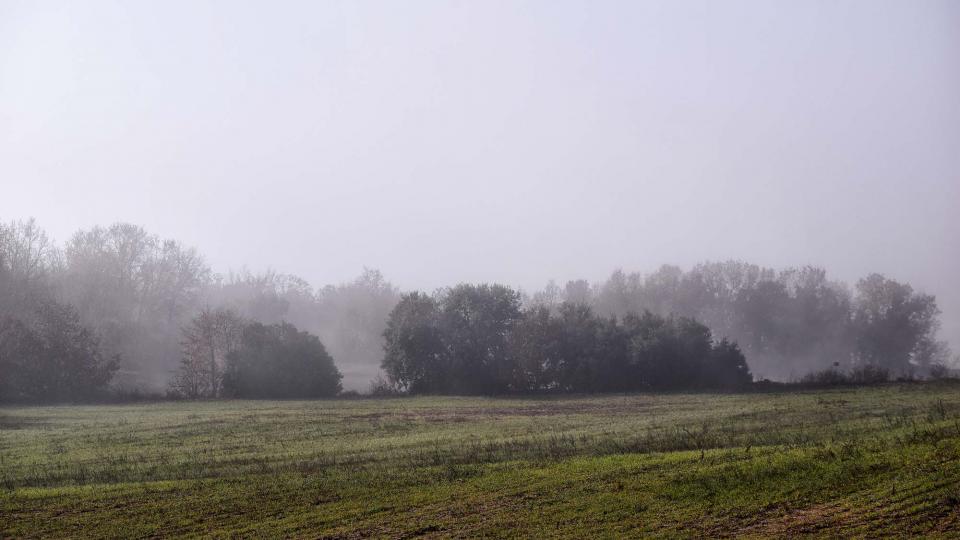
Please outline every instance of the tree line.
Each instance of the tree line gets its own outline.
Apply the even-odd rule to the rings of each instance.
[[[53,242],[34,220],[0,223],[0,399],[71,400],[77,393],[54,390],[58,385],[43,378],[72,378],[69,366],[39,368],[42,342],[52,337],[48,328],[81,327],[86,333],[87,349],[97,353],[83,363],[103,365],[108,383],[85,391],[86,398],[111,392],[164,393],[180,369],[186,330],[203,310],[229,310],[242,319],[270,326],[286,323],[318,336],[331,356],[336,357],[343,370],[343,380],[361,389],[377,374],[382,356],[382,334],[387,316],[400,294],[377,270],[365,270],[355,281],[313,289],[305,279],[269,271],[255,274],[245,270],[223,274],[214,273],[199,252],[175,240],[161,238],[136,225],[121,223],[81,230],[61,244]],[[36,354],[27,355],[24,350],[28,332]],[[26,386],[47,389],[40,398],[36,391],[19,391]],[[56,313],[57,325],[50,322]]]
[[[735,341],[742,347],[756,378],[784,381],[798,380],[808,373],[830,369],[849,371],[868,365],[878,367],[898,376],[924,377],[953,363],[948,345],[937,338],[940,311],[933,296],[915,290],[909,285],[875,273],[858,280],[852,288],[842,282],[829,279],[824,269],[813,267],[791,268],[780,271],[738,261],[700,263],[687,272],[675,266],[664,266],[650,274],[614,272],[607,280],[592,284],[582,280],[568,282],[562,287],[552,282],[529,298],[529,303],[556,312],[563,303],[589,304],[600,315],[622,317],[629,313],[649,312],[662,316],[677,316],[697,319],[718,335]]]
[[[715,367],[739,364],[738,354],[747,358],[753,378],[789,381],[826,369],[848,372],[870,366],[898,375],[932,376],[951,363],[949,348],[937,338],[939,312],[934,297],[875,273],[850,286],[828,278],[825,270],[813,267],[777,271],[737,261],[700,264],[687,271],[667,265],[650,274],[615,272],[603,282],[570,281],[562,287],[552,282],[532,294],[499,286],[462,285],[433,294],[403,293],[375,270],[366,270],[354,281],[317,288],[297,276],[273,272],[216,274],[197,250],[125,222],[78,231],[63,244],[55,244],[33,220],[0,223],[0,400],[55,401],[93,399],[111,392],[148,391],[203,397],[253,394],[241,381],[260,380],[271,386],[262,372],[251,380],[250,351],[312,350],[302,343],[315,339],[325,353],[311,352],[315,364],[327,366],[324,357],[336,358],[335,374],[324,366],[325,378],[349,388],[361,389],[383,369],[389,386],[415,392],[594,391],[737,386],[741,370]],[[215,345],[213,365],[196,351],[209,318],[232,328],[228,346]],[[190,371],[204,374],[186,386],[183,374]],[[264,360],[264,366],[289,365],[279,358]]]
[[[725,339],[715,340],[709,328],[691,318],[630,313],[622,318],[598,316],[587,304],[564,302],[554,312],[540,305],[522,309],[521,293],[504,286],[462,284],[431,296],[416,292],[404,295],[388,319],[383,367],[392,386],[407,393],[482,394],[548,392],[622,392],[642,390],[743,389],[752,379],[745,357],[736,344]]]

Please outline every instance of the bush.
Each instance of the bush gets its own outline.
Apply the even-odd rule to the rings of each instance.
[[[872,385],[884,383],[890,381],[890,375],[889,370],[875,365],[864,365],[853,369],[848,374],[835,369],[829,369],[810,373],[803,377],[799,383],[803,384],[817,386],[865,385]]]
[[[827,369],[821,371],[813,372],[806,375],[800,380],[801,384],[820,386],[830,386],[851,384],[848,376],[839,370],[831,369]]]
[[[378,374],[370,383],[367,395],[375,397],[395,397],[403,394],[400,390],[385,377],[381,374]]]
[[[341,390],[341,374],[317,336],[299,330],[291,324],[264,325],[260,323],[251,323],[244,328],[239,348],[227,355],[227,367],[223,382],[225,394],[240,398],[311,398],[336,396]]]
[[[889,370],[878,366],[870,365],[864,365],[851,371],[849,378],[851,383],[859,385],[868,385],[886,382],[890,381],[890,374]]]

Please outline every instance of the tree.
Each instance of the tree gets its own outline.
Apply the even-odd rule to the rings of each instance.
[[[447,390],[449,367],[446,363],[443,341],[439,327],[439,315],[437,302],[432,298],[417,291],[402,296],[399,302],[390,313],[384,335],[384,357],[381,365],[391,383],[402,390],[415,394],[430,393],[440,393]]]
[[[118,358],[106,358],[101,354],[99,340],[95,334],[81,325],[76,311],[69,305],[48,301],[38,307],[34,322],[28,323],[8,316],[0,320],[0,401],[52,402],[80,401],[94,399],[104,394],[118,366]]]
[[[701,381],[701,371],[712,350],[712,334],[706,326],[693,319],[684,317],[661,317],[646,311],[643,315],[628,314],[624,321],[624,328],[629,340],[630,361],[636,374],[637,387],[655,390],[671,390],[697,388]]]
[[[700,386],[707,388],[734,390],[741,389],[752,383],[752,376],[745,357],[737,344],[725,338],[714,344],[708,357],[701,371],[701,377]]]
[[[167,325],[176,325],[186,315],[190,314],[201,298],[203,288],[210,279],[210,271],[203,259],[196,249],[186,247],[174,240],[165,240],[155,259],[150,261],[150,276],[144,289],[139,311],[139,318],[150,309],[155,318],[165,320]]]
[[[0,249],[3,253],[0,257],[7,265],[11,274],[19,278],[21,285],[28,285],[45,274],[49,267],[50,258],[56,254],[56,248],[33,218],[24,221],[15,221],[4,227],[0,225],[4,230],[0,235]]]
[[[720,262],[709,262],[696,265],[687,275],[684,284],[687,308],[681,315],[694,318],[705,324],[720,336],[737,337],[736,323],[738,318],[735,305],[736,300],[743,291],[756,288],[759,283],[774,280],[775,272],[771,269],[735,260]]]
[[[851,327],[851,316],[852,306],[850,292],[844,284],[828,281],[825,269],[809,266],[799,269],[789,269],[780,273],[778,280],[786,286],[791,298],[789,310],[786,316],[786,325],[782,332],[786,337],[783,344],[782,356],[791,361],[795,368],[824,369],[836,363],[850,364],[854,349],[853,331]]]
[[[510,337],[510,353],[517,375],[513,389],[519,391],[600,392],[629,390],[633,374],[628,363],[627,336],[615,318],[604,319],[596,315],[587,304],[562,303],[554,313],[540,306],[524,311],[522,318],[513,326]]]
[[[552,312],[556,310],[562,302],[563,292],[557,284],[551,279],[543,290],[535,292],[532,296],[529,303],[530,307],[542,307]]]
[[[256,275],[245,271],[216,280],[207,290],[207,299],[212,305],[229,306],[245,317],[267,323],[289,322],[320,337],[330,353],[340,361],[343,367],[344,381],[353,388],[361,388],[377,374],[383,351],[383,334],[389,314],[399,299],[400,293],[379,271],[365,268],[362,274],[349,282],[323,287],[315,291],[305,280],[296,276],[271,272]]]
[[[638,299],[639,276],[635,274],[627,274],[618,268],[600,287],[594,303],[599,313],[606,315],[621,317],[631,312],[635,312]]]
[[[288,323],[266,325],[254,322],[243,328],[240,346],[227,356],[227,369],[224,381],[224,390],[229,396],[241,398],[296,398],[303,399],[334,396],[340,392],[342,376],[318,336],[300,330]]]
[[[854,314],[853,325],[857,333],[856,354],[860,362],[888,369],[895,373],[908,373],[921,362],[927,361],[930,356],[930,343],[934,341],[939,322],[937,318],[940,312],[933,296],[914,292],[910,286],[886,278],[879,274],[873,274],[857,282],[856,308]]]
[[[557,352],[547,369],[561,390],[576,392],[586,392],[594,390],[597,368],[601,361],[597,356],[600,351],[598,336],[600,321],[589,306],[582,304],[573,304],[565,303],[561,307],[557,316],[557,337],[559,344]]]
[[[578,304],[592,305],[596,294],[590,284],[585,280],[581,280],[567,281],[564,290],[564,301],[569,303]]]
[[[140,227],[127,223],[116,223],[108,227],[95,227],[77,232],[66,245],[62,264],[55,276],[57,286],[66,301],[76,306],[84,324],[93,329],[102,337],[104,350],[111,354],[119,354],[125,359],[118,382],[119,386],[161,388],[166,384],[179,356],[179,331],[197,311],[203,290],[210,278],[209,269],[196,251],[172,240],[163,240]]]
[[[39,335],[21,320],[8,316],[3,316],[0,320],[0,402],[39,401],[47,397],[43,392],[42,380],[48,367],[42,365],[44,345]]]
[[[562,347],[560,326],[549,308],[545,306],[535,306],[523,312],[521,319],[515,324],[510,334],[508,349],[510,357],[516,363],[511,389],[522,392],[541,392],[555,389],[557,384],[555,370],[559,362]]]
[[[683,286],[684,273],[679,267],[668,265],[663,265],[655,272],[643,278],[643,285],[640,292],[641,302],[635,309],[640,308],[662,316],[672,314],[683,315],[687,314]]]
[[[245,324],[244,320],[231,310],[215,310],[205,309],[199,313],[183,331],[183,351],[180,369],[171,385],[174,390],[186,397],[194,398],[203,397],[217,398],[220,392],[227,356],[239,347],[241,337]]]
[[[406,294],[390,314],[385,333],[385,355],[382,365],[392,383],[413,393],[444,393],[491,394],[509,391],[516,380],[515,362],[509,353],[509,338],[512,328],[520,319],[520,295],[512,289],[499,285],[475,285],[461,284],[432,298],[419,293]]]
[[[520,318],[520,296],[516,291],[501,285],[477,285],[461,284],[445,292],[440,302],[439,325],[444,344],[445,364],[450,367],[449,392],[471,394],[493,394],[507,391],[514,376],[512,363],[507,353],[507,338],[512,327]]]
[[[784,283],[776,281],[761,281],[751,286],[741,289],[737,294],[733,304],[734,317],[733,330],[753,361],[768,373],[782,373],[789,370],[789,365],[794,358],[793,351],[788,351],[788,342],[792,334],[799,329],[791,323],[790,316],[793,309],[793,301]]]
[[[39,305],[50,296],[49,277],[55,263],[59,257],[59,252],[33,218],[25,221],[14,221],[6,225],[0,223],[0,315],[4,314],[28,320],[34,316]]]

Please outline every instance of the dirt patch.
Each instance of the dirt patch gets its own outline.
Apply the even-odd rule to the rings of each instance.
[[[821,534],[830,532],[839,535],[841,530],[851,525],[857,521],[855,514],[847,507],[835,502],[789,511],[785,514],[770,516],[751,526],[737,530],[733,536],[742,537],[793,537],[799,535]]]

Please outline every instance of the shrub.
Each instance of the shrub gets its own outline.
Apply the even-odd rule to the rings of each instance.
[[[850,380],[848,376],[839,370],[833,369],[828,369],[820,371],[812,372],[804,376],[800,381],[801,384],[820,386],[829,386],[850,384]]]
[[[878,384],[890,381],[890,373],[888,369],[873,365],[864,365],[853,369],[848,373],[835,369],[829,369],[810,373],[806,375],[801,379],[800,383],[808,385],[819,386],[858,385],[871,385]]]
[[[881,367],[868,364],[854,369],[850,372],[849,377],[850,382],[854,384],[863,385],[877,384],[890,381],[890,374],[889,370]]]
[[[393,397],[402,395],[401,391],[385,377],[381,374],[380,374],[370,382],[367,394],[376,397]]]
[[[234,397],[247,398],[311,398],[336,396],[341,390],[341,374],[317,336],[299,330],[291,324],[264,325],[260,323],[252,323],[244,328],[239,348],[227,355],[227,368],[223,383],[225,393]]]

